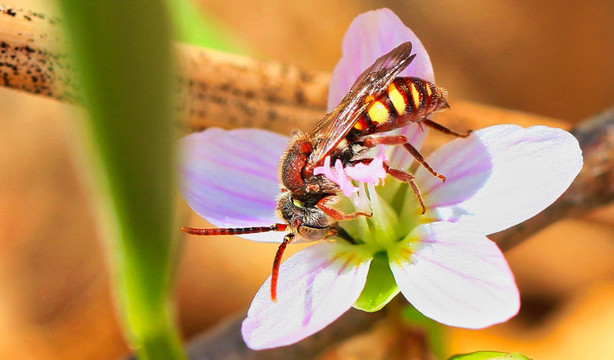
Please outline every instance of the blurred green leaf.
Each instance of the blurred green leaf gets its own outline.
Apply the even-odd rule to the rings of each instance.
[[[108,249],[118,307],[124,321],[129,341],[137,350],[139,359],[185,359],[174,323],[174,317],[170,300],[170,288],[176,253],[178,231],[174,225],[175,180],[173,123],[174,119],[172,85],[174,79],[169,21],[165,2],[161,0],[135,0],[131,1],[109,0],[86,1],[59,0],[61,7],[82,96],[88,113],[87,136],[91,142],[93,179],[96,185],[100,224],[109,245]]]
[[[518,353],[507,353],[491,351],[479,351],[474,353],[455,355],[449,358],[449,360],[530,360],[530,358]]]
[[[221,26],[208,16],[191,0],[167,0],[169,5],[170,13],[173,18],[175,37],[177,41],[194,45],[227,52],[238,53],[244,52],[241,46],[237,46],[238,42],[237,39],[232,39],[230,35],[221,30]]]

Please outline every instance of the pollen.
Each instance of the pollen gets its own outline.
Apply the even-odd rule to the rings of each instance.
[[[393,258],[396,264],[399,265],[410,262],[410,259],[413,253],[413,251],[408,247],[403,247],[398,250],[398,256],[394,257]]]

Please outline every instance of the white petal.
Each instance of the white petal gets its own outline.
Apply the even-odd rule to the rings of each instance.
[[[287,148],[288,138],[268,131],[253,129],[240,129],[229,131],[213,128],[199,133],[190,134],[182,139],[180,144],[181,152],[182,194],[189,205],[199,215],[216,226],[223,227],[236,227],[269,226],[280,222],[275,213],[276,198],[279,193],[279,181],[277,177],[277,165],[281,155]],[[285,234],[272,232],[240,236],[251,240],[270,242],[280,242]]]
[[[322,242],[298,252],[281,265],[278,281],[277,302],[271,301],[270,288],[270,277],[263,285],[254,298],[242,327],[243,337],[248,347],[257,350],[287,345],[297,342],[322,329],[346,312],[357,300],[364,287],[371,258],[360,253],[357,246],[352,246],[340,243]]]
[[[438,222],[417,227],[410,235],[413,242],[404,242],[404,246],[395,254],[389,254],[391,268],[399,289],[411,304],[424,315],[446,325],[469,328],[481,328],[508,320],[518,312],[520,304],[519,295],[513,276],[503,255],[496,245],[483,235],[467,231],[457,224]]]
[[[468,139],[456,139],[440,148],[427,158],[428,163],[437,171],[445,175],[448,179],[443,183],[420,167],[416,173],[416,182],[420,189],[431,217],[466,225],[484,234],[489,234],[500,231],[531,218],[551,204],[567,189],[582,167],[583,162],[579,145],[576,139],[564,130],[542,126],[524,128],[514,125],[498,125],[476,131]]]

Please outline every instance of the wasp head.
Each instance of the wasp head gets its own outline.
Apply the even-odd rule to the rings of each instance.
[[[296,233],[304,239],[310,241],[316,241],[325,238],[329,232],[331,224],[328,217],[317,205],[318,200],[316,196],[312,196],[308,195],[300,199],[293,196],[292,193],[286,190],[281,192],[277,201],[277,211],[280,217],[284,219]]]

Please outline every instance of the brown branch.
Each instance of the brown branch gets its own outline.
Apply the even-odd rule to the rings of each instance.
[[[220,325],[212,332],[206,333],[192,340],[188,345],[188,355],[191,360],[264,360],[288,359],[306,360],[315,358],[329,347],[353,336],[360,332],[367,331],[379,321],[385,318],[386,312],[382,311],[375,313],[367,313],[352,309],[350,311],[321,331],[296,344],[284,347],[260,351],[254,351],[247,348],[241,337],[240,331],[241,323],[245,315],[245,313]]]
[[[176,45],[178,69],[178,88],[182,126],[188,131],[196,131],[215,126],[226,128],[249,127],[263,128],[286,134],[296,129],[308,129],[325,114],[330,74],[302,69],[292,66],[271,62],[255,60],[244,56],[233,55],[182,44]],[[0,85],[70,103],[80,103],[65,45],[60,36],[61,23],[57,18],[30,11],[0,7],[0,72],[4,81],[0,81]],[[459,128],[465,127],[474,129],[497,123],[513,123],[527,125],[538,123],[561,126],[561,122],[555,120],[463,102],[452,102],[453,111],[441,114],[440,119]]]
[[[257,61],[246,57],[231,55],[186,45],[178,45],[181,73],[180,82],[185,101],[183,107],[188,131],[197,131],[207,127],[217,126],[225,128],[246,127],[264,128],[286,134],[293,130],[309,127],[326,113],[326,101],[330,76],[324,73],[302,70],[296,67],[270,62]]]
[[[61,50],[63,48],[58,29],[60,20],[40,13],[9,8],[0,5],[0,85],[11,88],[70,102],[76,102],[71,69],[67,59],[66,53]]]
[[[226,128],[257,127],[287,134],[296,129],[310,129],[326,112],[326,102],[330,77],[327,73],[305,70],[293,66],[257,60],[242,56],[226,54],[179,43],[176,47],[178,68],[178,96],[182,122],[179,126],[188,131],[197,131],[214,126]],[[79,104],[79,96],[64,42],[60,36],[61,23],[57,18],[31,11],[0,7],[0,86],[40,95],[66,102]],[[439,118],[457,128],[478,128],[497,123],[514,123],[527,126],[537,123],[561,126],[561,122],[555,120],[463,102],[452,102],[453,111],[441,114]]]
[[[245,317],[245,311],[223,322],[212,329],[192,339],[187,346],[189,360],[279,360],[283,359],[304,360],[314,359],[328,348],[359,333],[367,331],[380,321],[386,318],[387,313],[383,310],[375,313],[368,313],[352,309],[323,330],[293,345],[272,349],[257,351],[249,349],[243,341],[240,330],[242,322]],[[124,360],[137,360],[134,356]]]

